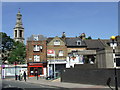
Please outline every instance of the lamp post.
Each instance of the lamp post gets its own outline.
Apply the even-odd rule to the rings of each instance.
[[[55,53],[56,54],[54,50],[54,80],[56,78],[56,74],[55,71],[56,73],[55,69],[56,71],[55,66],[55,55],[56,57]]]
[[[114,68],[114,72],[115,84],[115,90],[118,90],[117,77],[116,62],[115,53],[115,36],[111,36],[112,43],[113,51],[113,56]]]

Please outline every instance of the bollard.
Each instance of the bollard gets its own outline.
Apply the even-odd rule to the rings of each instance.
[[[38,79],[38,74],[37,76],[37,81]]]

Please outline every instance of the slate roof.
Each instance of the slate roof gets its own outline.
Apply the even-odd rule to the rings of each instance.
[[[84,40],[86,44],[88,49],[104,49],[105,46],[104,43],[103,44],[100,40],[96,39],[93,39],[89,40]]]
[[[45,37],[42,35],[32,35],[26,39],[28,40],[26,41],[34,41],[35,39],[33,38],[37,36],[38,37],[38,41],[42,41],[47,39],[47,37]]]
[[[111,42],[110,39],[100,39],[101,43],[105,45],[105,46],[109,46],[109,44],[107,44]]]
[[[87,49],[92,50],[98,50],[103,49],[107,46],[109,46],[109,44],[108,44],[110,41],[110,39],[93,39],[83,40],[79,38],[73,37],[67,37],[64,39],[60,37],[59,38],[63,41],[64,41],[67,47],[87,47]],[[47,42],[49,43],[54,37],[49,37],[51,38],[47,38]],[[81,45],[77,45],[77,41],[80,40],[81,41]]]
[[[66,45],[69,46],[74,46],[79,47],[84,46],[85,48],[86,45],[84,41],[79,38],[66,38],[65,42],[66,40]],[[81,41],[81,45],[77,45],[77,41]]]
[[[55,37],[50,37],[48,38],[47,39],[47,43],[48,43]]]

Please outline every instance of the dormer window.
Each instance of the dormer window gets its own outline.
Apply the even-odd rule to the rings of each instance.
[[[77,42],[77,45],[81,45],[81,41],[79,39]]]
[[[60,40],[54,40],[54,45],[60,45]]]
[[[34,36],[34,40],[37,41],[38,41],[38,36]]]

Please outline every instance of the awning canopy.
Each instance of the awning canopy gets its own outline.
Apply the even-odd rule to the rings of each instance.
[[[71,54],[82,55],[96,55],[96,50],[82,50],[84,51],[79,51],[71,52]]]
[[[53,63],[58,64],[66,64],[67,63],[66,60],[47,60],[48,62],[48,64],[55,64]]]

